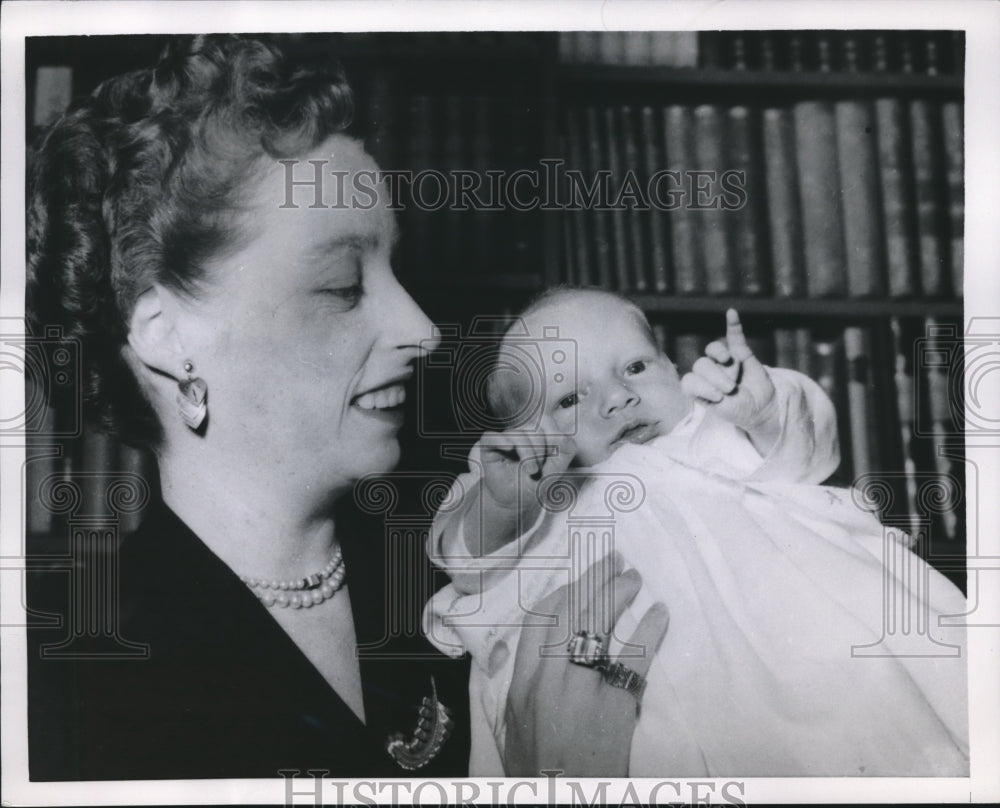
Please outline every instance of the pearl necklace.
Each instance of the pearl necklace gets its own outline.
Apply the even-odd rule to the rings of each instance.
[[[319,604],[331,598],[342,588],[346,572],[341,550],[339,549],[321,572],[293,580],[272,580],[240,576],[240,580],[249,587],[267,608],[279,607],[308,608]]]

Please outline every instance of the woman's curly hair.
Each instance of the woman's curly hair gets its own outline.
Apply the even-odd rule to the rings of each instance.
[[[299,157],[351,123],[352,97],[341,67],[328,59],[318,63],[287,59],[275,44],[259,37],[214,36],[172,37],[157,67],[120,75],[105,82],[42,133],[29,158],[27,197],[27,306],[30,328],[40,335],[45,325],[61,325],[65,337],[79,340],[82,352],[85,412],[96,425],[134,444],[157,446],[163,430],[124,357],[128,323],[137,296],[155,282],[187,295],[197,294],[209,259],[235,246],[241,237],[236,219],[249,182],[258,174],[261,159]]]

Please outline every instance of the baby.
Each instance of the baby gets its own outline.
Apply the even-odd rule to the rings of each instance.
[[[470,695],[473,719],[472,775],[503,774],[505,704],[521,625],[538,618],[532,607],[614,546],[643,577],[644,587],[616,629],[623,637],[654,600],[663,601],[670,612],[670,629],[649,670],[630,757],[631,776],[964,776],[968,771],[964,629],[941,627],[941,617],[965,613],[965,599],[951,583],[886,533],[874,517],[854,504],[851,491],[820,486],[839,464],[834,409],[818,385],[794,371],[766,368],[751,354],[735,311],[728,311],[726,341],[713,342],[683,380],[656,344],[642,311],[626,300],[599,290],[558,289],[544,295],[522,314],[519,331],[508,331],[488,390],[492,407],[510,427],[483,435],[431,530],[429,554],[453,581],[430,600],[424,617],[429,638],[446,653],[473,655]],[[887,600],[893,608],[914,610],[925,634],[887,627]],[[607,652],[627,665],[629,654],[644,654],[612,637]],[[517,352],[536,357],[539,374],[525,372],[529,363],[502,361]]]

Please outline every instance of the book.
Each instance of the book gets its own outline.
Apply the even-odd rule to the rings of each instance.
[[[820,72],[827,73],[833,71],[833,50],[831,36],[825,32],[819,32],[816,36],[815,40],[816,56],[816,69]]]
[[[884,266],[884,240],[880,217],[872,214],[879,209],[878,169],[874,114],[869,102],[849,100],[835,102],[838,161],[840,176],[841,200],[846,258],[847,292],[851,297],[881,297],[885,295]]]
[[[664,354],[669,356],[669,334],[666,326],[661,320],[655,320],[651,325],[655,342],[659,351]]]
[[[576,33],[576,44],[575,55],[578,62],[585,63],[595,63],[600,60],[601,40],[603,33],[598,31],[581,31]]]
[[[843,228],[840,206],[840,188],[834,115],[831,103],[818,101],[804,101],[796,104],[793,111],[796,131],[796,155],[799,171],[799,186],[803,222],[804,250],[808,292],[810,297],[832,297],[843,296],[847,290]]]
[[[571,217],[567,212],[563,212],[560,216],[561,258],[561,265],[559,275],[560,280],[573,286],[582,285],[576,265],[575,260],[574,236]]]
[[[724,50],[724,36],[726,32],[720,31],[703,31],[698,34],[697,45],[698,57],[697,66],[708,69],[721,69],[725,67]]]
[[[794,122],[790,110],[782,108],[768,108],[763,111],[764,170],[766,185],[768,224],[774,295],[781,298],[793,298],[805,296],[806,288],[801,208],[798,183],[798,168],[795,155],[795,137]]]
[[[435,155],[434,166],[444,172],[446,180],[442,189],[433,182],[425,182],[422,187],[424,199],[437,200],[439,193],[443,198],[444,204],[430,214],[437,219],[436,223],[440,236],[440,259],[443,263],[443,274],[453,277],[470,270],[478,274],[483,268],[475,265],[470,259],[468,220],[469,211],[459,209],[456,198],[454,178],[457,171],[469,168],[467,161],[467,145],[469,137],[464,97],[450,93],[441,100],[435,111],[443,125],[439,131],[438,144],[441,150]]]
[[[622,63],[632,65],[648,65],[652,63],[652,33],[645,31],[627,31],[622,34],[623,39],[622,50]]]
[[[471,115],[467,117],[467,141],[464,145],[467,165],[461,167],[475,172],[480,189],[467,200],[471,210],[463,213],[469,225],[465,260],[473,264],[475,272],[485,276],[497,271],[497,244],[501,243],[503,211],[485,209],[478,202],[493,203],[488,171],[497,167],[497,129],[496,100],[491,96],[477,95],[471,99]],[[518,265],[499,267],[501,273],[515,273],[521,270]]]
[[[566,31],[559,31],[557,35],[557,50],[558,58],[561,63],[571,63],[579,60],[578,43],[579,39],[578,32]]]
[[[437,237],[438,216],[433,215],[424,207],[424,197],[433,198],[433,183],[423,183],[422,173],[435,168],[433,120],[434,116],[432,99],[424,94],[409,97],[407,107],[407,134],[403,141],[406,147],[404,158],[406,168],[413,173],[413,181],[405,203],[406,207],[402,224],[405,261],[405,271],[416,277],[424,266],[436,264],[435,249],[439,243]]]
[[[119,467],[125,472],[134,475],[143,482],[137,484],[141,489],[144,483],[146,493],[150,498],[158,493],[158,474],[155,460],[150,452],[125,445],[120,445]],[[131,511],[123,512],[119,520],[120,532],[123,536],[134,532],[140,525],[146,509],[144,505]]]
[[[771,293],[771,274],[768,268],[765,216],[766,198],[766,183],[760,170],[762,150],[760,139],[760,123],[755,112],[742,104],[728,109],[728,129],[732,167],[743,174],[744,203],[727,213],[727,221],[731,230],[731,241],[739,292],[745,296],[758,296]]]
[[[945,258],[943,216],[944,212],[939,200],[943,197],[944,175],[940,130],[936,125],[933,103],[923,99],[913,99],[909,102],[915,197],[917,216],[919,255],[919,273],[922,295],[931,298],[940,298],[948,295],[947,280],[944,265]]]
[[[761,71],[772,72],[778,69],[778,52],[774,36],[772,32],[759,32],[756,38],[757,62]]]
[[[721,196],[715,193],[699,194],[696,188],[690,203],[695,209],[694,213],[700,220],[702,258],[704,262],[707,292],[713,295],[733,295],[739,292],[739,282],[731,239],[730,221],[733,217],[732,212],[724,209]],[[696,166],[699,171],[711,175],[716,179],[711,184],[713,192],[717,191],[718,177],[729,168],[728,143],[726,136],[723,111],[719,106],[705,104],[695,108],[694,114]]]
[[[812,378],[812,339],[808,328],[788,328],[783,327],[774,329],[774,362],[776,367],[796,370]]]
[[[650,62],[655,65],[675,67],[697,67],[699,63],[699,39],[698,32],[690,31],[671,32],[667,31],[656,31],[650,33]]]
[[[912,536],[916,536],[919,529],[916,519],[918,512],[917,487],[917,468],[914,453],[914,435],[916,383],[913,371],[912,358],[912,337],[905,333],[903,324],[899,318],[893,317],[890,321],[893,342],[894,364],[893,385],[895,390],[900,439],[903,477],[903,486],[895,486],[897,493],[903,493],[905,506],[903,522],[905,531]]]
[[[773,333],[756,333],[752,331],[746,335],[747,345],[758,360],[763,364],[769,366],[774,366],[776,362],[776,353]]]
[[[25,417],[26,439],[24,473],[25,497],[25,525],[26,535],[46,536],[52,533],[55,524],[54,513],[45,505],[42,488],[51,477],[60,473],[62,448],[57,440],[57,409],[47,400],[44,384],[29,372],[25,377]]]
[[[573,261],[578,283],[584,286],[596,284],[596,278],[594,273],[593,258],[588,242],[588,219],[590,214],[585,210],[576,208],[578,200],[572,199],[572,185],[567,178],[566,194],[569,208],[563,214],[569,220],[572,239]],[[578,172],[582,177],[587,178],[586,166],[583,155],[583,136],[579,109],[568,108],[565,115],[567,131],[568,170]]]
[[[775,356],[775,366],[781,368],[796,369],[795,332],[793,328],[784,328],[780,327],[774,329]]]
[[[626,220],[628,249],[628,274],[632,290],[639,293],[647,292],[651,284],[652,274],[649,269],[648,241],[645,237],[645,223],[650,211],[643,209],[646,201],[643,183],[640,179],[643,173],[638,144],[634,111],[631,107],[623,106],[616,109],[618,129],[621,135],[623,157],[621,166],[624,183],[615,205],[621,207]]]
[[[849,409],[846,386],[842,336],[816,331],[813,335],[813,348],[812,359],[813,377],[834,404],[840,440],[841,463],[830,479],[836,484],[849,485],[853,479],[853,468],[851,446],[847,438],[850,434]]]
[[[963,106],[961,102],[952,101],[943,103],[942,114],[948,195],[948,216],[950,251],[950,292],[956,297],[962,298],[964,291],[964,153]]]
[[[660,184],[666,187],[662,194],[666,200],[670,190],[679,191],[679,199],[674,202],[668,199],[672,254],[674,273],[674,289],[680,295],[697,295],[706,292],[705,269],[704,260],[701,253],[701,223],[696,215],[699,211],[692,211],[689,174],[695,167],[693,109],[683,105],[670,105],[663,109],[663,128],[665,143],[666,167],[677,182],[673,188],[667,180]]]
[[[82,467],[74,470],[74,481],[80,485],[82,496],[80,515],[92,517],[107,517],[113,513],[108,497],[109,489],[115,475],[120,469],[117,444],[113,438],[89,425],[84,429],[83,442]]]
[[[604,158],[605,149],[604,136],[599,109],[589,105],[584,111],[584,140],[588,145],[588,151],[585,178],[598,183],[597,194],[589,212],[590,229],[592,236],[591,242],[596,270],[596,282],[602,287],[609,290],[614,288],[614,271],[612,249],[612,226],[607,206],[609,187],[607,180],[607,168]]]
[[[749,68],[748,57],[747,36],[745,32],[729,32],[728,40],[729,48],[729,65],[730,69],[738,71],[744,71]]]
[[[949,73],[953,75],[964,75],[965,71],[965,30],[956,30],[949,33]]]
[[[627,44],[624,31],[602,31],[598,41],[600,62],[606,64],[624,64],[626,61],[626,55],[625,51]]]
[[[676,334],[674,341],[674,351],[671,357],[677,368],[678,372],[681,376],[691,371],[695,362],[704,355],[705,348],[711,340],[705,335],[701,333],[685,332]]]
[[[881,206],[884,229],[888,292],[891,298],[907,298],[917,294],[917,255],[916,236],[913,224],[915,212],[911,175],[908,169],[910,152],[905,127],[905,112],[902,101],[896,98],[879,98],[875,102]]]
[[[508,272],[529,274],[537,267],[540,253],[537,243],[536,216],[530,211],[518,210],[508,204],[505,213],[491,212],[491,217],[506,217],[508,231],[507,268]],[[530,106],[521,99],[508,106],[510,115],[507,121],[508,167],[511,172],[538,167],[533,149],[531,134],[536,126]]]
[[[930,448],[933,458],[930,470],[941,478],[941,490],[946,492],[954,489],[952,482],[952,462],[948,455],[948,438],[959,433],[953,410],[951,365],[938,359],[948,355],[949,343],[962,333],[961,328],[941,322],[935,318],[927,317],[925,323],[927,356],[933,356],[935,360],[922,363],[925,376],[927,412],[930,423]],[[957,536],[958,519],[954,508],[934,508],[935,512],[940,518],[947,540],[954,540]]]
[[[803,34],[798,32],[794,32],[789,35],[787,42],[788,58],[789,70],[794,73],[805,71],[805,43]]]
[[[858,72],[860,67],[859,60],[859,38],[857,33],[848,31],[840,39],[841,61],[843,71],[849,73],[854,73]]]
[[[627,212],[616,197],[623,184],[624,174],[620,150],[623,145],[623,134],[619,126],[620,121],[614,107],[608,106],[602,110],[603,120],[602,142],[605,163],[610,173],[609,197],[607,203],[611,227],[611,242],[615,289],[621,292],[632,292]]]
[[[878,458],[878,448],[876,439],[875,392],[872,376],[870,336],[865,328],[852,326],[845,329],[844,336],[845,355],[847,364],[847,394],[849,414],[851,451],[855,477],[881,470]]]
[[[649,247],[649,263],[651,271],[653,289],[660,294],[670,292],[671,263],[669,237],[670,224],[667,211],[659,204],[659,199],[650,199],[650,209],[642,217]],[[653,194],[650,184],[654,175],[665,167],[661,136],[657,130],[657,120],[654,110],[651,106],[643,106],[640,111],[641,168],[639,175],[642,184]]]

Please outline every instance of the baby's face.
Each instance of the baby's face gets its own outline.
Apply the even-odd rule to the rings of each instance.
[[[609,457],[621,444],[644,443],[669,432],[691,409],[691,400],[682,393],[676,369],[671,361],[659,351],[630,307],[614,297],[594,294],[582,294],[552,304],[524,318],[531,335],[542,335],[544,328],[558,328],[558,340],[539,340],[545,374],[542,428],[574,436],[578,450],[574,463],[591,466]],[[568,340],[575,348],[575,360],[562,358]]]

